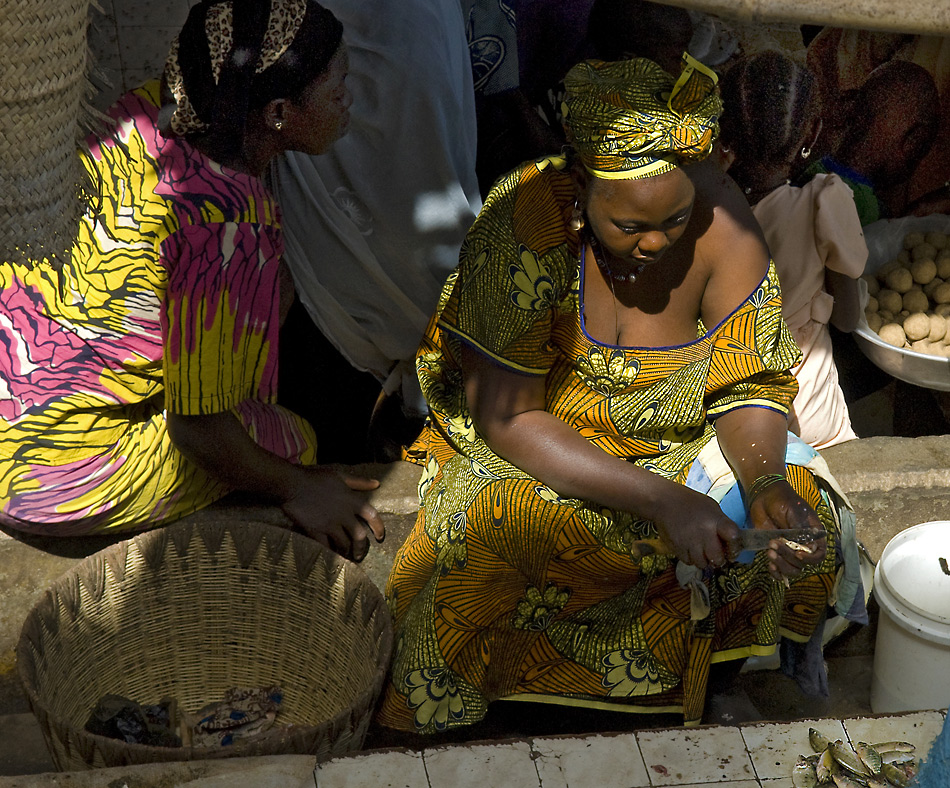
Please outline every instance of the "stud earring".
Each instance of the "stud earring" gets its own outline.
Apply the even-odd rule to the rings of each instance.
[[[281,131],[283,124],[282,120],[277,120],[274,124],[274,126],[275,130],[280,131]]]
[[[568,223],[569,228],[574,232],[578,232],[585,226],[585,222],[583,214],[578,204],[577,199],[575,201],[571,216]]]
[[[809,147],[803,147],[801,151],[801,155],[803,159],[807,159],[811,154],[811,148]]]

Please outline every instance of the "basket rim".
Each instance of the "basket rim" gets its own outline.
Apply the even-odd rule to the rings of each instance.
[[[52,583],[27,614],[15,647],[17,674],[34,716],[47,718],[49,725],[65,731],[71,739],[91,742],[102,752],[126,753],[123,763],[138,763],[175,760],[192,760],[266,754],[268,747],[295,735],[306,736],[325,731],[337,730],[358,712],[371,714],[388,672],[393,648],[393,624],[383,593],[360,567],[312,539],[283,527],[251,516],[239,520],[223,514],[194,522],[181,521],[138,534],[86,556]],[[26,666],[33,661],[36,651],[26,631],[33,620],[42,616],[40,609],[75,577],[127,554],[134,545],[141,554],[154,542],[162,541],[166,552],[171,544],[199,543],[206,547],[201,531],[223,529],[232,536],[238,527],[242,536],[251,535],[259,543],[267,533],[289,542],[284,549],[300,550],[314,554],[311,569],[321,559],[328,562],[333,572],[346,572],[348,582],[355,582],[376,601],[375,632],[379,647],[379,658],[368,685],[355,695],[345,708],[317,724],[294,724],[274,728],[251,738],[223,747],[165,747],[127,742],[87,731],[82,727],[54,715],[49,706],[40,696]],[[218,549],[224,549],[223,537]]]

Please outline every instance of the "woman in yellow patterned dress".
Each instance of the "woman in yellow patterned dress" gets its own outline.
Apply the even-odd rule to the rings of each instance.
[[[412,454],[426,467],[420,484],[422,507],[415,528],[397,556],[386,593],[396,621],[396,651],[379,724],[426,734],[479,721],[492,701],[506,698],[680,714],[688,725],[701,721],[711,664],[774,652],[780,637],[797,644],[785,663],[822,692],[821,660],[813,660],[828,605],[854,620],[866,620],[850,508],[815,452],[787,433],[786,417],[796,386],[789,372],[799,353],[781,318],[779,286],[767,249],[741,194],[705,160],[715,138],[721,109],[712,72],[687,56],[677,81],[649,60],[580,63],[568,74],[565,125],[572,148],[565,157],[527,163],[496,183],[470,233],[417,356],[418,373],[432,414]],[[825,534],[800,551],[777,539],[768,550],[733,561],[738,527],[819,528]],[[672,552],[639,559],[635,541],[660,537]]]
[[[110,112],[115,124],[108,134],[91,138],[82,159],[97,194],[79,227],[69,260],[59,265],[0,265],[0,525],[19,531],[57,536],[128,532],[162,525],[210,504],[234,489],[265,495],[311,536],[359,559],[366,552],[368,525],[382,539],[382,521],[358,491],[376,487],[376,481],[343,476],[316,464],[315,436],[304,419],[276,405],[278,330],[294,289],[280,262],[283,247],[278,206],[260,179],[266,164],[285,149],[321,154],[346,130],[350,97],[346,88],[347,56],[339,20],[313,0],[205,0],[195,4],[169,55],[162,84],[154,80],[124,96]]]

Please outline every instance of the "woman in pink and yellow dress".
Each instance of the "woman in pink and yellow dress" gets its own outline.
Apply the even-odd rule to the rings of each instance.
[[[281,262],[282,242],[279,209],[260,178],[269,160],[286,149],[323,153],[346,129],[350,99],[346,86],[347,56],[338,20],[314,0],[206,0],[196,5],[172,46],[163,77],[125,95],[110,112],[114,125],[81,154],[94,193],[67,262],[0,266],[0,524],[17,532],[62,536],[129,532],[164,524],[210,504],[234,489],[257,493],[279,505],[296,526],[339,551],[360,558],[367,550],[369,529],[382,538],[382,521],[358,492],[377,486],[375,481],[342,476],[316,464],[315,437],[307,422],[276,405],[278,329],[294,290]]]

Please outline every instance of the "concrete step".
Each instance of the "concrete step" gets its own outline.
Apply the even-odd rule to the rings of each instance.
[[[256,788],[316,788],[315,772],[316,760],[313,756],[299,755],[281,755],[201,761],[156,763],[81,771],[57,772],[51,768],[7,776],[0,772],[0,788],[177,788],[182,785],[191,788],[226,788],[230,786],[246,786]],[[0,735],[4,729],[0,720]]]

